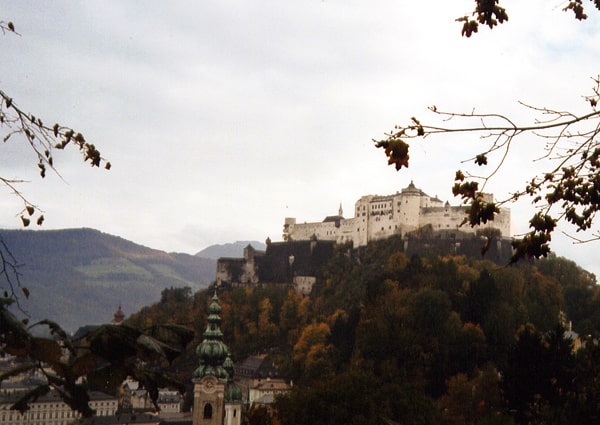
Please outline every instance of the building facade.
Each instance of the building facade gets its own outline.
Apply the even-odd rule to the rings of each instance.
[[[243,396],[243,400],[246,405],[251,406],[260,398],[269,395],[275,397],[276,395],[285,393],[291,390],[291,385],[286,382],[280,375],[278,367],[270,360],[265,353],[260,355],[252,355],[240,362],[236,363],[235,370],[236,381],[242,389]]]
[[[272,379],[268,378],[258,383],[250,388],[248,399],[251,406],[263,400],[274,399],[277,395],[286,394],[291,390],[291,386],[284,379],[278,378]]]
[[[73,410],[65,403],[57,392],[53,390],[40,397],[29,405],[30,409],[23,413],[15,410],[11,410],[11,406],[24,394],[18,391],[0,395],[0,424],[5,425],[69,425],[74,423],[80,419],[81,415]],[[118,400],[114,397],[98,392],[90,392],[90,407],[96,411],[96,416],[101,417],[113,415],[117,412],[118,404]]]
[[[510,238],[510,210],[503,207],[493,221],[481,226],[471,227],[465,223],[467,206],[453,206],[434,197],[429,196],[411,182],[409,186],[394,194],[385,196],[373,195],[362,196],[355,204],[354,218],[343,218],[341,206],[337,216],[327,216],[322,222],[298,223],[296,218],[285,218],[283,236],[284,240],[309,240],[313,238],[344,243],[352,242],[354,247],[365,246],[369,241],[383,239],[395,235],[403,235],[427,226],[434,231],[459,231],[471,234],[484,227],[497,229],[503,238]],[[493,203],[493,194],[484,194],[484,201]]]

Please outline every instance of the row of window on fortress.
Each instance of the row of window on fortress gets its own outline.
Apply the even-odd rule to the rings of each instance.
[[[372,209],[371,213],[374,214],[385,214],[387,211],[387,209],[392,209],[391,206],[387,206],[383,205],[379,207],[381,208],[376,208],[376,206],[373,208]],[[361,208],[357,209],[356,216],[362,215],[360,213],[360,209]],[[384,209],[382,208],[386,208],[386,211],[374,211],[372,210],[380,209]],[[365,207],[363,205],[363,209],[362,216],[364,216],[367,214],[363,211],[365,211]],[[400,203],[398,203],[398,206],[400,206]],[[397,212],[401,212],[399,209]]]
[[[332,231],[328,231],[327,230],[326,235],[333,235],[337,233]],[[394,229],[396,230],[398,229],[398,225],[394,225]],[[441,228],[442,226],[441,224],[437,224],[438,228]],[[446,224],[446,228],[450,228],[450,224]],[[382,226],[381,229],[381,231],[385,231],[384,226]],[[393,229],[392,228],[391,224],[389,227],[389,230]],[[378,217],[376,221],[379,221]],[[360,231],[360,229],[356,229],[359,231]],[[348,239],[350,239],[349,237]],[[458,226],[457,227],[458,229]]]
[[[392,203],[390,201],[389,205],[388,203],[378,204],[371,205],[371,209],[379,209],[390,208],[392,207]],[[362,207],[363,212],[364,211],[366,211],[366,207],[364,204]],[[397,204],[398,207],[400,207],[402,202],[398,201]],[[408,200],[405,200],[405,203],[408,203]],[[360,207],[359,207],[357,211],[360,210]]]

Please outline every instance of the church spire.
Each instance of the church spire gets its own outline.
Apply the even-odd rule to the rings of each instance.
[[[193,374],[194,390],[193,425],[241,425],[243,407],[242,400],[242,392],[239,386],[233,381],[234,367],[228,348],[223,341],[223,334],[220,328],[221,320],[220,314],[222,310],[218,302],[216,288],[208,309],[207,325],[203,340],[197,347],[196,352],[199,358],[199,365]]]
[[[208,324],[204,334],[204,340],[197,347],[196,352],[199,358],[199,366],[194,372],[194,378],[201,378],[205,376],[214,376],[219,379],[228,379],[228,373],[222,365],[229,354],[229,350],[223,341],[223,334],[220,328],[221,319],[220,315],[221,311],[216,291],[215,292],[208,310],[209,315],[207,320]]]
[[[339,209],[338,211],[338,215],[341,217],[343,217],[343,215],[342,202],[340,201]]]
[[[118,310],[114,313],[113,318],[113,323],[118,324],[122,322],[125,318],[125,315],[122,310],[121,304],[119,302]]]

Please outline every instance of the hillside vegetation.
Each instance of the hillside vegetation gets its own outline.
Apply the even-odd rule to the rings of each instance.
[[[56,321],[67,330],[75,331],[79,326],[111,322],[113,315],[120,303],[126,315],[160,299],[161,293],[165,288],[178,287],[190,287],[195,291],[207,286],[214,280],[216,261],[184,254],[168,253],[144,247],[124,239],[89,229],[70,229],[45,231],[1,230],[0,235],[20,266],[19,268],[21,284],[29,290],[31,296],[26,300],[22,296],[20,301],[24,309],[32,315],[31,320],[48,319]]]
[[[399,240],[391,239],[368,245],[359,255],[342,247],[319,276],[319,282],[310,297],[268,288],[218,290],[222,309],[222,331],[236,361],[252,353],[266,352],[295,385],[290,395],[277,400],[281,423],[289,425],[313,423],[342,424],[535,424],[596,423],[600,396],[600,349],[595,338],[600,333],[600,295],[594,276],[564,258],[551,257],[536,263],[502,267],[485,260],[460,256],[405,256]],[[189,381],[197,361],[194,350],[206,325],[206,308],[212,291],[189,292],[170,290],[164,292],[160,303],[143,309],[129,321],[141,327],[157,323],[185,323],[198,332],[186,355],[175,368],[181,379]],[[570,319],[584,346],[575,352],[572,341],[562,337]]]

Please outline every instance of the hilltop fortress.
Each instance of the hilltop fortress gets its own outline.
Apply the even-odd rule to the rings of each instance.
[[[295,218],[286,218],[283,231],[283,240],[325,240],[340,243],[352,242],[354,247],[365,246],[369,241],[383,239],[395,235],[406,236],[408,233],[427,228],[441,237],[455,238],[458,232],[473,234],[482,228],[493,228],[498,230],[502,238],[510,238],[510,210],[503,207],[493,221],[481,226],[472,227],[465,223],[467,206],[451,206],[448,202],[444,202],[435,197],[431,197],[418,188],[411,182],[409,186],[392,195],[363,195],[355,204],[354,217],[345,219],[340,205],[338,215],[326,217],[322,222],[298,223]],[[493,201],[493,194],[484,194],[488,203]]]
[[[466,215],[466,206],[454,206],[426,194],[411,182],[408,186],[395,194],[386,196],[372,195],[363,196],[356,202],[354,218],[344,219],[341,205],[337,216],[327,216],[322,222],[297,223],[295,218],[286,218],[283,231],[283,242],[273,242],[267,237],[265,251],[257,251],[250,245],[245,248],[243,258],[220,258],[217,263],[216,286],[224,285],[250,287],[264,284],[295,288],[299,292],[306,295],[310,294],[322,267],[334,254],[336,244],[350,244],[360,257],[360,249],[370,242],[395,236],[401,238],[403,252],[408,255],[416,254],[451,253],[466,255],[481,255],[482,240],[477,234],[477,230],[490,229],[495,242],[488,247],[487,259],[505,264],[511,256],[510,223],[510,210],[505,208],[490,222],[483,226],[472,227],[465,223]],[[486,194],[486,200],[493,201],[492,194]]]

